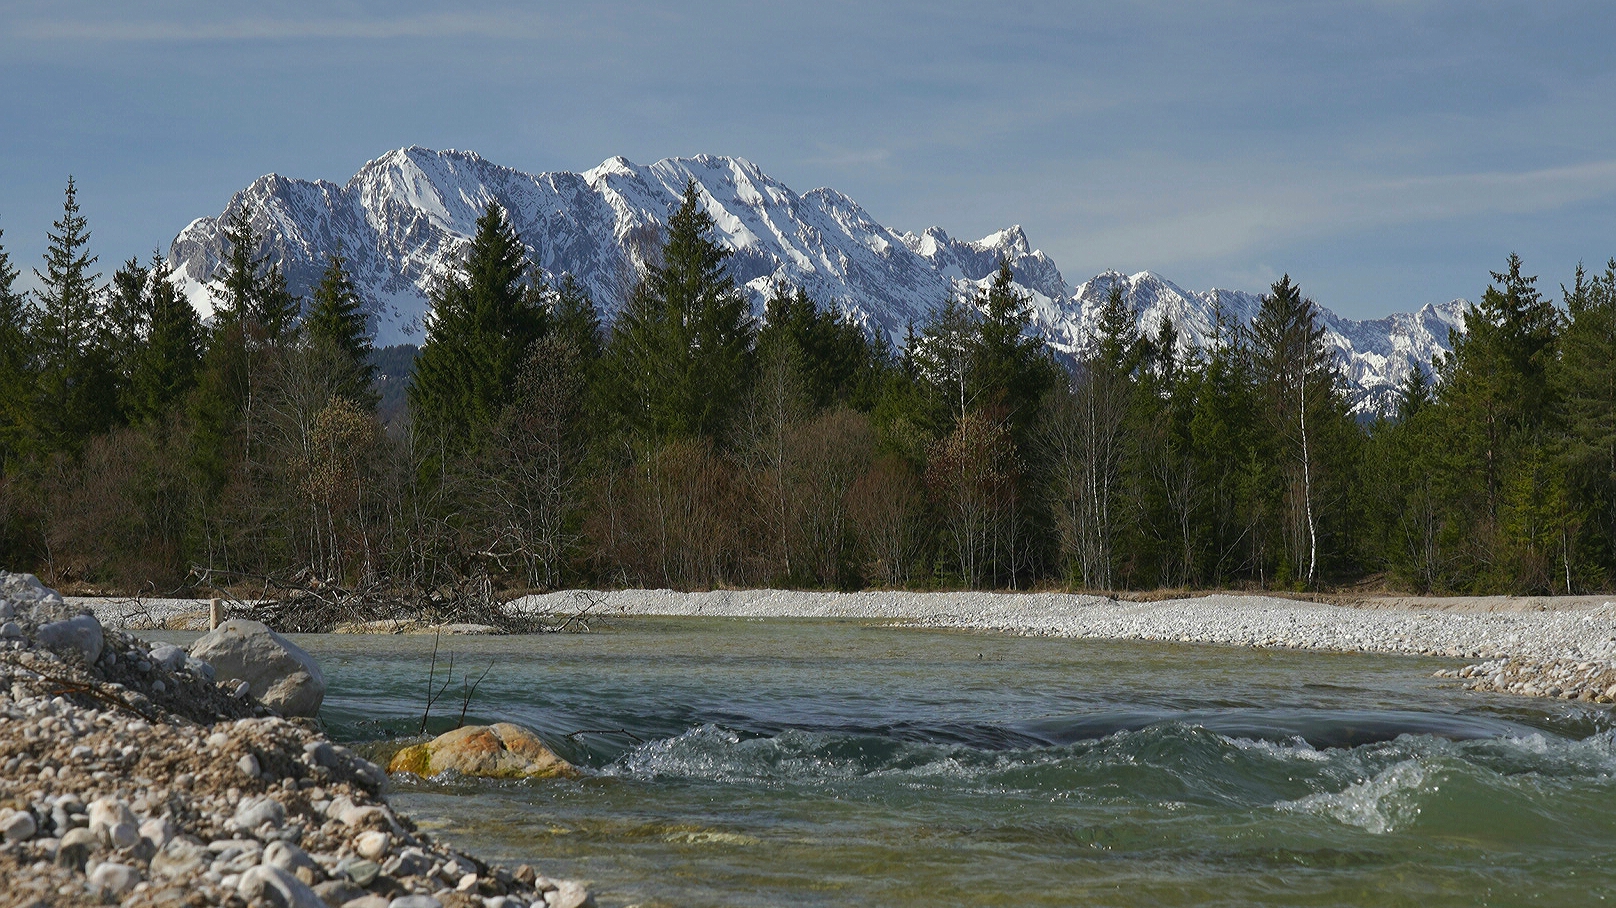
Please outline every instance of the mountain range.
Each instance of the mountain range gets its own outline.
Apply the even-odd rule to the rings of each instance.
[[[1248,323],[1260,304],[1259,295],[1237,290],[1187,291],[1153,273],[1102,272],[1073,288],[1053,261],[1014,226],[975,241],[959,240],[936,226],[917,234],[883,226],[850,197],[825,187],[798,194],[743,158],[703,155],[639,165],[617,156],[587,171],[530,174],[490,162],[473,152],[410,147],[390,152],[366,164],[347,183],[297,180],[270,173],[234,194],[220,216],[195,219],[173,240],[168,257],[177,283],[204,315],[212,312],[210,286],[224,257],[223,223],[242,205],[265,245],[259,250],[280,264],[294,293],[307,294],[318,280],[329,253],[342,251],[368,309],[379,345],[421,342],[432,283],[459,264],[477,219],[491,200],[503,208],[534,261],[550,277],[569,272],[586,287],[608,317],[618,310],[627,290],[660,247],[660,230],[693,180],[720,242],[732,250],[730,273],[749,293],[757,310],[777,281],[798,284],[823,306],[833,306],[900,345],[909,324],[919,322],[950,294],[986,285],[1001,260],[1009,260],[1017,285],[1032,298],[1032,328],[1063,355],[1082,351],[1110,288],[1119,281],[1144,333],[1154,334],[1163,317],[1174,323],[1183,346],[1214,343],[1220,311],[1225,324]],[[1454,300],[1374,320],[1348,320],[1320,307],[1328,342],[1336,348],[1358,412],[1368,413],[1389,400],[1410,368],[1449,348],[1449,330],[1461,328],[1466,301]]]

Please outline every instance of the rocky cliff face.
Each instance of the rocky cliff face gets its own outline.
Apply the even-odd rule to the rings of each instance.
[[[204,315],[211,312],[210,284],[223,257],[222,222],[244,205],[269,254],[284,268],[293,292],[305,293],[316,283],[328,254],[341,249],[369,306],[379,345],[422,341],[430,287],[459,262],[478,217],[490,200],[501,204],[538,265],[549,275],[572,273],[610,316],[635,278],[659,245],[660,230],[693,180],[723,242],[736,252],[730,267],[759,310],[771,284],[784,280],[801,286],[822,305],[834,305],[894,341],[948,294],[987,283],[1002,258],[1010,262],[1018,284],[1033,297],[1035,327],[1056,349],[1069,354],[1082,350],[1111,283],[1121,281],[1145,331],[1153,334],[1163,315],[1174,322],[1185,345],[1212,342],[1220,308],[1227,323],[1249,321],[1259,298],[1241,291],[1188,292],[1149,272],[1129,276],[1107,271],[1071,289],[1055,264],[1015,226],[975,241],[958,240],[936,226],[916,234],[885,228],[849,197],[826,187],[798,194],[744,159],[704,155],[637,165],[617,156],[584,173],[522,173],[467,152],[413,147],[390,152],[368,163],[344,185],[264,176],[234,196],[220,216],[195,220],[174,239],[169,254],[178,282]],[[1448,347],[1448,328],[1460,324],[1464,302],[1457,300],[1374,321],[1354,321],[1324,314],[1360,408],[1371,409],[1417,363]]]

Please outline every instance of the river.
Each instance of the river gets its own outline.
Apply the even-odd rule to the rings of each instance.
[[[463,704],[461,677],[486,675],[465,709],[467,723],[510,721],[529,726],[587,772],[577,781],[395,780],[391,800],[427,829],[485,858],[590,881],[602,906],[926,905],[1588,905],[1616,894],[1616,726],[1607,707],[1465,692],[1430,674],[1453,660],[1031,638],[926,630],[855,621],[626,618],[575,635],[443,638],[437,672],[453,651],[455,681],[433,709],[432,731],[453,727]],[[308,636],[295,638],[322,662],[329,686],[322,717],[336,738],[357,745],[416,734],[434,640],[407,636]]]

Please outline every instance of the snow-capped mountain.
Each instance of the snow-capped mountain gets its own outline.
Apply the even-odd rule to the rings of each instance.
[[[210,284],[223,257],[222,224],[244,205],[267,253],[283,267],[293,292],[306,294],[317,281],[328,254],[341,249],[371,312],[379,344],[420,342],[432,283],[458,265],[478,217],[491,200],[502,206],[537,264],[550,276],[571,272],[610,316],[659,244],[660,230],[692,179],[723,243],[734,251],[730,272],[750,293],[758,310],[772,284],[787,280],[900,344],[909,323],[919,321],[949,294],[987,283],[1001,259],[1009,260],[1019,286],[1032,296],[1035,328],[1060,352],[1081,351],[1110,283],[1121,280],[1146,332],[1153,333],[1163,314],[1173,320],[1185,345],[1210,343],[1218,305],[1231,320],[1248,321],[1259,298],[1240,291],[1187,292],[1148,272],[1127,276],[1107,271],[1072,290],[1050,257],[1032,247],[1018,226],[973,242],[958,240],[936,226],[916,235],[882,226],[851,198],[826,187],[798,194],[744,159],[703,155],[637,165],[617,156],[586,172],[529,174],[488,162],[475,153],[410,147],[372,160],[344,185],[267,175],[234,195],[219,217],[194,220],[174,239],[168,256],[178,283],[203,314],[211,312]],[[1463,302],[1457,301],[1375,321],[1357,322],[1324,314],[1348,375],[1367,409],[1409,369],[1447,346],[1447,327],[1460,322]]]

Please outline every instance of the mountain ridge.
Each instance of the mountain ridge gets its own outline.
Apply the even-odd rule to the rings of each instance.
[[[343,184],[267,174],[233,195],[220,216],[194,219],[170,244],[169,259],[177,283],[202,313],[211,312],[209,286],[223,258],[222,222],[244,204],[267,254],[284,269],[292,292],[305,294],[317,282],[328,252],[343,251],[382,344],[421,341],[428,289],[458,263],[478,217],[491,200],[502,206],[538,266],[550,277],[569,272],[587,288],[608,317],[616,313],[635,277],[656,252],[660,229],[693,179],[703,206],[714,217],[717,239],[733,251],[729,270],[758,309],[773,284],[786,280],[896,342],[948,295],[986,284],[1002,257],[1010,262],[1018,286],[1031,296],[1034,329],[1062,354],[1076,355],[1086,343],[1109,287],[1120,279],[1143,331],[1153,335],[1163,315],[1174,322],[1184,346],[1212,343],[1218,309],[1237,322],[1248,322],[1261,297],[1239,290],[1187,291],[1152,272],[1103,272],[1072,288],[1052,258],[1034,246],[1018,224],[974,241],[960,240],[936,225],[917,233],[886,228],[850,197],[826,186],[798,194],[744,158],[702,154],[638,165],[619,155],[581,173],[556,170],[533,175],[489,161],[475,152],[408,146],[370,160]],[[1360,413],[1386,403],[1411,366],[1448,348],[1448,328],[1461,328],[1465,301],[1455,300],[1373,320],[1347,320],[1320,306],[1328,340],[1337,351]]]

